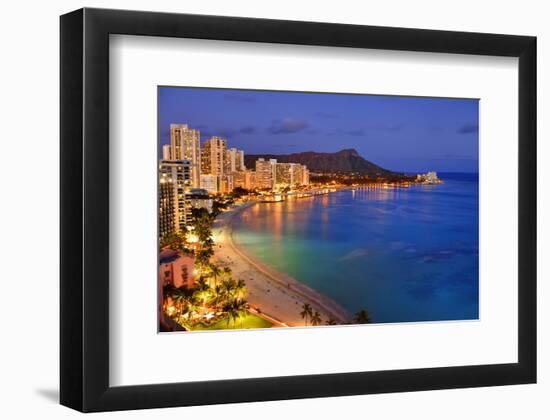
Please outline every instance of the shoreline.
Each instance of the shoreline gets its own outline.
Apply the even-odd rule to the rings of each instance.
[[[277,270],[247,253],[233,241],[232,221],[237,214],[250,207],[259,204],[254,201],[247,203],[223,213],[215,219],[213,229],[215,248],[214,257],[219,264],[231,268],[234,278],[244,280],[249,291],[248,301],[251,307],[251,312],[264,318],[273,323],[274,327],[305,326],[305,322],[300,315],[303,303],[309,303],[314,311],[318,311],[322,319],[321,325],[331,318],[338,324],[350,323],[352,314],[330,298],[320,293],[290,276]]]

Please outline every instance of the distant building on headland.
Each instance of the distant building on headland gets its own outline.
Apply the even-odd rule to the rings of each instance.
[[[432,171],[424,174],[418,174],[416,178],[416,181],[421,183],[428,184],[439,184],[443,182],[438,178],[436,171]]]

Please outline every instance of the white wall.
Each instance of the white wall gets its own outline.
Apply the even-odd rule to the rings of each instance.
[[[206,0],[191,2],[129,0],[89,1],[85,2],[61,0],[56,3],[33,1],[5,2],[1,16],[0,94],[2,122],[0,129],[0,177],[3,197],[0,217],[1,259],[0,320],[2,327],[0,354],[0,413],[3,418],[74,418],[77,413],[56,404],[58,376],[58,139],[58,15],[83,6],[167,11],[394,26],[536,35],[539,39],[539,214],[550,213],[549,164],[550,151],[547,141],[550,130],[542,116],[549,114],[549,83],[546,74],[550,74],[550,34],[544,2],[532,0],[516,1],[469,1],[451,2],[420,0],[361,2],[351,0],[329,1],[312,1],[280,0],[267,2],[239,0]],[[331,419],[345,414],[373,418],[441,419],[492,418],[549,418],[550,367],[544,355],[549,353],[549,334],[550,304],[542,305],[549,297],[549,284],[539,283],[539,381],[537,385],[503,387],[248,404],[104,414],[97,417],[122,418],[174,418],[198,416],[202,418],[310,418]],[[548,279],[550,275],[548,234],[550,230],[548,218],[539,221],[539,279]],[[33,133],[24,130],[32,125]]]

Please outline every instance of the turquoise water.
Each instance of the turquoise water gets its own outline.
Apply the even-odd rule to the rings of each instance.
[[[439,174],[445,183],[441,185],[418,185],[407,189],[342,191],[317,197],[276,203],[261,203],[245,210],[235,217],[233,239],[250,253],[266,263],[325,294],[353,313],[363,308],[369,311],[374,322],[390,322],[478,319],[478,179],[476,174],[450,174]]]

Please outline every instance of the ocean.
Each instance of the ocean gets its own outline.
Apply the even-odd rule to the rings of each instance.
[[[352,313],[367,308],[374,323],[398,322],[479,319],[478,174],[438,173],[444,184],[436,185],[416,185],[406,189],[369,189],[345,190],[330,194],[275,203],[258,203],[235,216],[233,224],[233,240],[247,252],[278,270],[286,273],[331,298]]]

